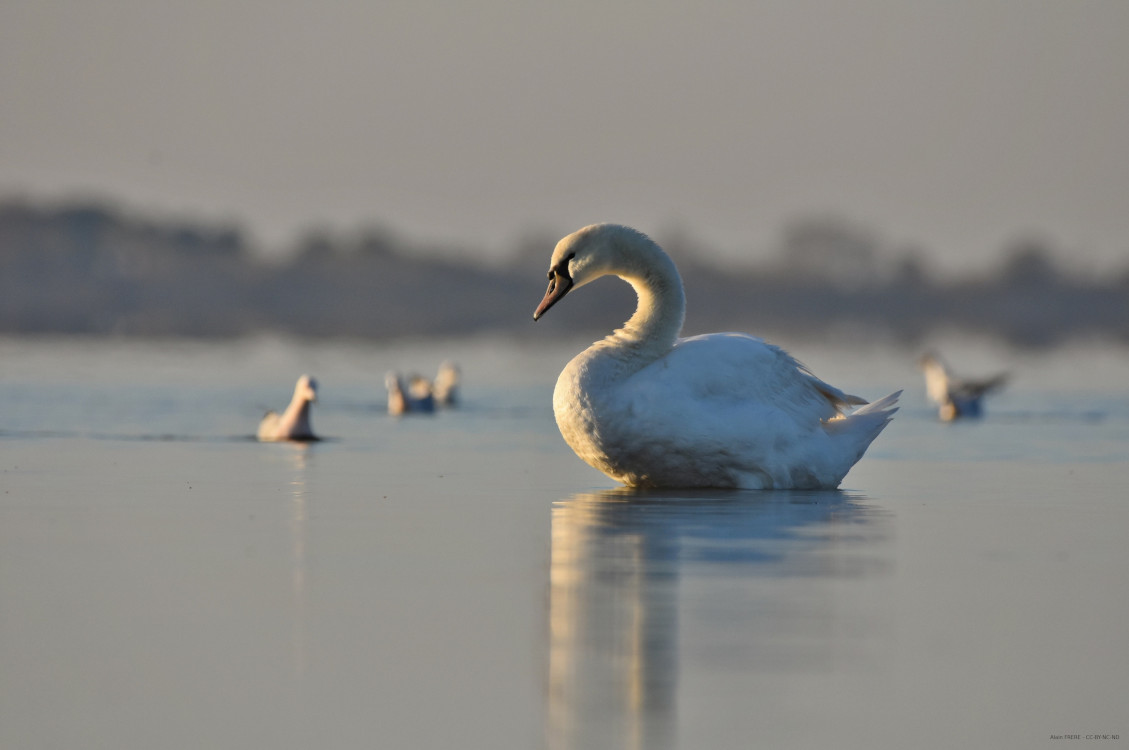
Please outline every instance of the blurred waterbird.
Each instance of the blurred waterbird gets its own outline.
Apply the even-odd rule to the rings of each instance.
[[[924,374],[927,396],[938,406],[940,419],[947,422],[960,418],[976,418],[982,416],[983,410],[982,400],[985,395],[1002,387],[1009,377],[1007,373],[1000,373],[988,378],[976,380],[956,378],[944,361],[936,352],[929,352],[921,356],[919,364]]]
[[[305,441],[317,439],[312,430],[310,415],[310,404],[317,400],[317,385],[316,380],[307,375],[302,375],[297,382],[291,402],[282,414],[269,410],[261,421],[257,433],[257,438],[261,441],[282,441],[286,440]]]
[[[453,362],[446,359],[439,367],[433,390],[436,403],[440,405],[449,407],[457,404],[459,396],[458,392],[461,376],[460,368]]]
[[[563,438],[581,459],[619,482],[639,487],[727,487],[756,489],[835,488],[891,419],[901,390],[870,404],[818,379],[786,352],[755,337],[738,333],[717,333],[679,339],[686,308],[682,283],[674,262],[646,235],[622,225],[596,224],[562,238],[551,255],[548,290],[532,316],[537,320],[572,290],[608,274],[630,283],[638,295],[638,308],[624,326],[576,356],[561,372],[553,396],[554,413]]]
[[[419,375],[411,375],[406,389],[399,373],[392,370],[385,375],[385,383],[388,393],[388,413],[394,417],[408,413],[430,413],[435,411],[435,401],[430,381]]]

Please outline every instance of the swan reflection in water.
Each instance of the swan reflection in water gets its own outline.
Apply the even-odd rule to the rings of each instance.
[[[736,670],[779,673],[831,669],[837,657],[828,632],[835,629],[836,607],[829,580],[866,575],[882,566],[856,550],[880,535],[879,512],[862,497],[837,490],[793,492],[712,491],[640,492],[624,489],[576,496],[553,504],[551,540],[547,731],[549,748],[611,747],[622,748],[660,748],[676,746],[679,672],[694,671],[695,690],[701,690],[701,676]]]

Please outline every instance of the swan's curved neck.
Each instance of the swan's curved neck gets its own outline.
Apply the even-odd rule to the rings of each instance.
[[[621,329],[617,329],[608,339],[616,345],[632,351],[636,356],[656,358],[668,352],[678,338],[683,325],[685,310],[685,299],[681,279],[673,262],[666,255],[662,255],[642,270],[623,270],[617,274],[634,288],[638,297],[638,303],[636,311]]]

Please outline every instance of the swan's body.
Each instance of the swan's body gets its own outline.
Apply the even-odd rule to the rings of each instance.
[[[920,358],[920,365],[924,373],[927,395],[938,407],[940,420],[948,422],[960,418],[976,418],[983,415],[982,399],[988,393],[1001,387],[1006,381],[1008,377],[1006,373],[1000,373],[990,378],[979,380],[960,379],[954,376],[944,361],[937,354],[927,353]]]
[[[867,403],[816,378],[783,350],[746,334],[722,333],[679,339],[685,309],[681,280],[673,262],[651,239],[625,226],[602,224],[589,226],[559,241],[551,260],[549,291],[533,316],[537,319],[571,289],[611,273],[632,284],[640,299],[637,310],[624,326],[575,357],[562,371],[553,394],[554,413],[563,438],[584,461],[626,485],[658,487],[732,487],[756,489],[835,488],[894,414],[898,392],[848,414],[845,408]]]
[[[398,372],[388,372],[385,378],[385,382],[388,393],[388,414],[397,416],[408,413],[434,413],[435,403],[431,385],[427,379],[417,375],[412,375],[409,380],[409,384],[406,389]]]
[[[316,400],[317,381],[307,375],[302,375],[297,382],[291,402],[282,414],[269,410],[262,420],[257,431],[257,437],[260,441],[313,440],[317,439],[313,433],[310,417],[310,404]]]

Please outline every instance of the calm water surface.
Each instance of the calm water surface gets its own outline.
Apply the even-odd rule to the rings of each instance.
[[[904,386],[903,410],[837,492],[627,492],[575,459],[556,432],[549,403],[555,375],[579,346],[540,347],[489,341],[385,347],[267,341],[191,345],[0,341],[0,748],[836,748],[1063,747],[1052,735],[1120,735],[1086,747],[1129,743],[1129,544],[1129,352],[1093,348],[1027,356],[971,344],[945,351],[964,370],[1010,367],[1017,377],[978,424],[941,425],[925,402],[913,352],[789,346],[821,377],[870,398]],[[435,416],[394,419],[384,415],[383,373],[392,368],[430,372],[447,356],[463,364],[464,406]],[[265,407],[282,408],[303,371],[321,380],[313,427],[329,440],[311,445],[259,444],[249,439]]]

